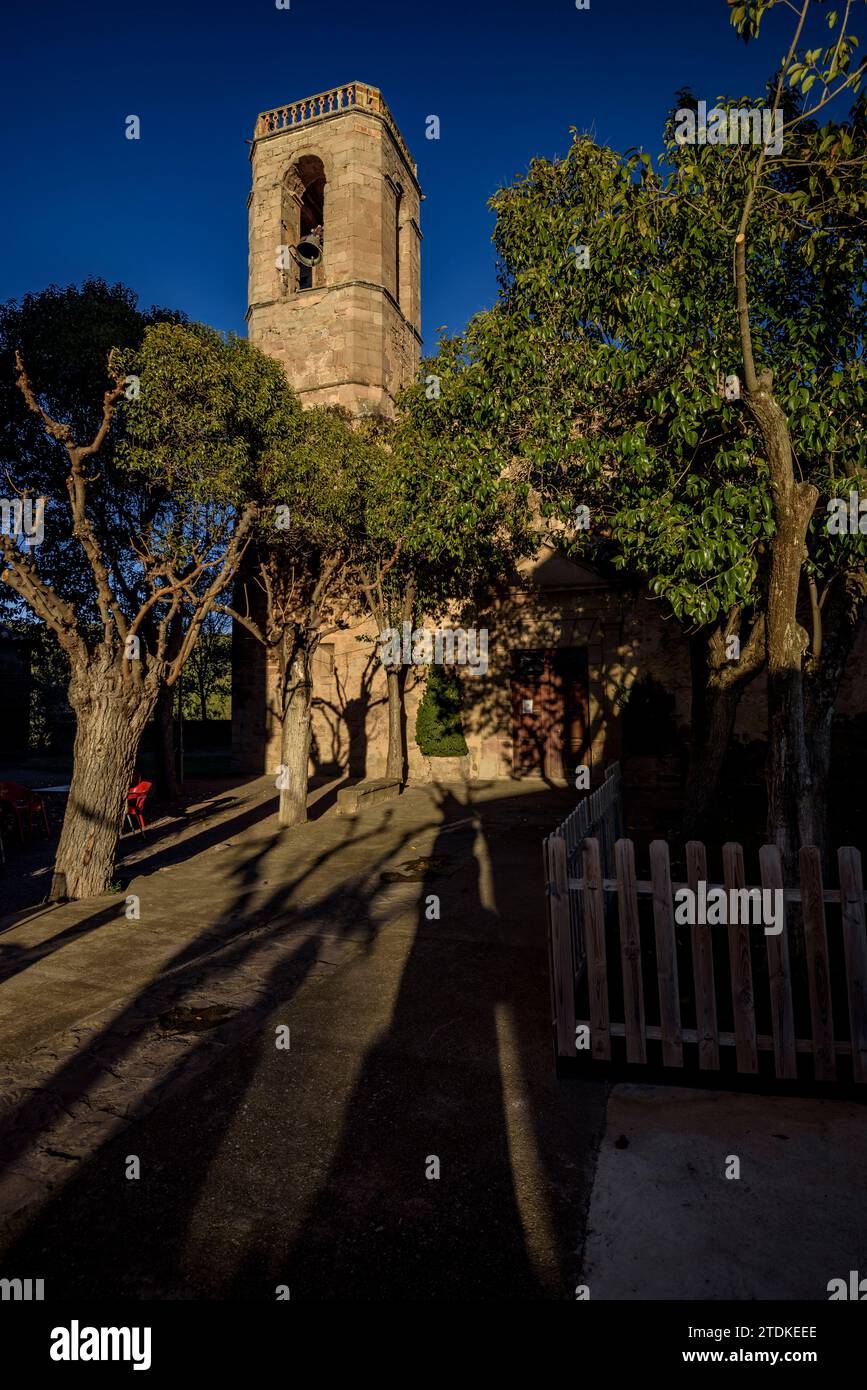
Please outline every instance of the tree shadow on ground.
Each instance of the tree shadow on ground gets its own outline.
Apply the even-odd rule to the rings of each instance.
[[[277,939],[292,927],[302,927],[333,911],[336,922],[341,918],[340,903],[347,895],[343,886],[304,910],[287,910],[291,896],[350,840],[355,846],[366,838],[347,823],[347,835],[341,843],[315,856],[311,863],[274,891],[253,918],[249,910],[264,859],[282,837],[277,832],[242,863],[236,872],[238,885],[229,915],[237,918],[236,940],[224,941],[224,948],[196,977],[197,984],[206,991],[210,979],[222,977],[251,962],[270,940]],[[180,994],[185,988],[184,967],[202,966],[201,945],[211,945],[210,926],[162,965],[160,977],[146,986],[100,1030],[86,1047],[80,1049],[68,1063],[61,1065],[42,1089],[64,1097],[70,1104],[77,1100],[106,1067],[121,1061],[148,1030],[166,999]],[[0,1159],[11,1162],[40,1130],[44,1106],[36,1095],[3,1114],[0,1124]],[[251,920],[256,927],[265,922],[266,930],[252,934],[250,928]],[[268,930],[267,923],[272,916],[276,919]],[[101,922],[105,913],[93,914]]]
[[[439,802],[442,821],[424,871],[416,929],[402,969],[388,1027],[366,1055],[344,1116],[338,1145],[321,1186],[281,1259],[271,1232],[252,1244],[228,1291],[235,1297],[252,1297],[269,1279],[301,1298],[422,1299],[534,1298],[563,1296],[578,1237],[580,1176],[575,1161],[601,1129],[604,1106],[602,1089],[558,1084],[553,1074],[545,943],[501,915],[498,889],[506,894],[512,844],[485,831],[485,819],[502,819],[505,806],[460,801],[447,789]],[[588,1104],[582,1116],[572,1112],[579,1093]],[[463,870],[452,878],[448,865],[456,860]]]
[[[208,821],[226,811],[239,800],[231,796],[215,796],[195,810],[148,827],[144,838],[134,831],[121,834],[117,842],[115,870],[122,878],[139,871],[139,865],[155,863],[154,854],[162,842],[180,834],[181,839],[164,846],[163,853],[170,857],[160,859],[156,867],[188,858],[184,847],[194,841],[183,833],[202,820]],[[49,870],[56,858],[57,842],[53,839],[41,840],[36,843],[29,843],[7,856],[6,866],[0,866],[0,907],[5,915],[44,905],[51,881]],[[210,826],[202,833],[209,837],[208,844],[217,843],[272,814],[276,806],[276,792],[273,796],[253,805],[239,815]]]
[[[440,824],[419,869],[420,903],[402,915],[379,874],[433,825],[402,830],[355,880],[336,886],[302,908],[287,907],[289,898],[328,860],[374,835],[356,827],[271,894],[265,912],[279,919],[231,943],[202,973],[196,993],[206,998],[208,981],[248,969],[291,926],[293,936],[259,988],[260,1001],[206,1039],[193,1043],[170,1077],[135,1107],[130,1128],[89,1157],[24,1230],[2,1261],[7,1270],[40,1267],[58,1295],[274,1299],[276,1284],[288,1284],[294,1298],[457,1298],[562,1297],[574,1270],[582,1201],[604,1115],[604,1087],[597,1083],[557,1082],[553,1071],[541,877],[537,867],[528,902],[537,904],[538,923],[502,910],[520,885],[508,823],[513,807],[432,792]],[[146,1036],[167,995],[165,979],[148,988],[48,1084],[69,1103]],[[244,916],[256,897],[270,840],[241,864],[233,910]],[[39,1130],[44,1112],[36,1098],[3,1124],[5,1156]],[[290,1005],[315,972],[321,977],[305,993],[301,1032],[287,1053],[275,1048],[275,1025],[291,1020]],[[210,1048],[210,1069],[185,1080],[190,1059]],[[142,1160],[143,1181],[126,1181],[124,1161],[133,1152]],[[375,1040],[360,1054],[348,1036],[363,1026]],[[431,897],[440,898],[440,920],[432,912]],[[383,935],[382,915],[396,923]]]
[[[21,945],[16,942],[5,943],[0,939],[0,983],[11,979],[39,961],[51,956],[73,942],[118,920],[119,907],[114,901],[111,905],[81,922],[75,923],[45,941],[32,946]]]

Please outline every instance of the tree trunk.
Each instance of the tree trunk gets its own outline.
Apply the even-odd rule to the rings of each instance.
[[[128,690],[118,690],[110,679],[99,684],[86,678],[70,685],[70,699],[77,717],[72,779],[56,858],[50,896],[52,900],[85,898],[103,893],[112,883],[116,851],[142,732],[156,698],[148,692],[139,692],[133,700]],[[72,689],[78,683],[85,691],[76,699]]]
[[[279,812],[278,819],[281,827],[288,828],[305,823],[307,818],[308,771],[311,734],[311,687],[309,654],[305,646],[297,650],[283,679],[283,711],[281,735],[281,758]]]
[[[702,689],[704,716],[698,730],[694,722],[686,790],[686,802],[683,833],[685,839],[702,839],[707,836],[712,811],[719,798],[723,767],[733,736],[737,713],[743,686],[719,687],[717,683],[707,682]]]
[[[403,784],[405,773],[405,765],[403,745],[403,693],[404,683],[402,667],[390,667],[386,669],[388,702],[388,747],[386,777],[398,779]]]
[[[741,609],[733,608],[719,627],[694,633],[689,639],[691,674],[691,736],[684,817],[684,838],[705,839],[713,806],[718,799],[726,757],[731,744],[740,700],[745,689],[762,668],[764,660],[764,627],[756,622],[743,652],[730,660],[727,653],[728,638],[740,635]]]
[[[794,873],[797,850],[801,844],[815,844],[817,840],[814,816],[812,773],[807,749],[802,665],[807,636],[796,619],[797,598],[808,515],[803,521],[796,515],[787,516],[773,543],[768,618],[768,753],[767,773],[769,841],[779,846],[790,875]]]
[[[155,799],[163,802],[178,803],[182,796],[182,787],[178,781],[174,733],[174,687],[163,684],[160,688],[155,709]]]
[[[816,843],[813,801],[812,772],[807,751],[804,713],[803,660],[808,638],[796,619],[802,565],[806,555],[806,531],[819,494],[813,485],[794,482],[791,441],[787,417],[772,396],[768,379],[759,378],[758,389],[747,396],[747,405],[763,436],[771,478],[776,532],[770,544],[771,558],[767,611],[768,715],[768,758],[766,775],[768,798],[767,838],[780,848],[790,881],[795,871],[798,845]]]

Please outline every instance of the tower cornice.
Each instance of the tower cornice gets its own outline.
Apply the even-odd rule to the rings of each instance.
[[[373,116],[381,121],[391,136],[411,177],[419,190],[417,167],[401,134],[396,122],[379,89],[367,84],[353,82],[261,113],[257,118],[251,150],[251,159],[257,142],[352,112]]]

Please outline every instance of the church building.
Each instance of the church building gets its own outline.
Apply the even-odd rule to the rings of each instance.
[[[252,187],[249,197],[249,337],[258,347],[282,363],[303,404],[340,404],[356,416],[394,413],[397,395],[418,373],[421,351],[421,194],[415,162],[379,89],[353,82],[264,113],[257,119],[251,151]],[[562,782],[582,763],[595,775],[621,752],[622,709],[635,679],[651,677],[667,693],[676,725],[685,730],[690,719],[690,672],[688,647],[675,623],[662,622],[658,605],[632,585],[603,577],[546,545],[520,576],[508,576],[474,624],[488,629],[488,667],[485,675],[460,668],[467,756],[459,759],[425,757],[415,742],[415,717],[424,686],[425,669],[410,669],[406,689],[408,771],[413,781],[535,776]],[[314,658],[312,773],[383,776],[387,752],[386,685],[375,644],[357,641],[359,634],[376,635],[369,623],[329,636]],[[277,666],[238,624],[233,639],[233,759],[238,772],[272,773],[280,763],[275,698]],[[751,694],[743,703],[738,729],[742,737],[763,736],[762,702]]]

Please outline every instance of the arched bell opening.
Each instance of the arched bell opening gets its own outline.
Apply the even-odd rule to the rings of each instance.
[[[326,178],[322,160],[315,155],[304,155],[295,162],[284,177],[282,232],[288,252],[283,270],[283,292],[288,293],[317,287],[325,283],[324,262],[325,228],[325,194]]]

